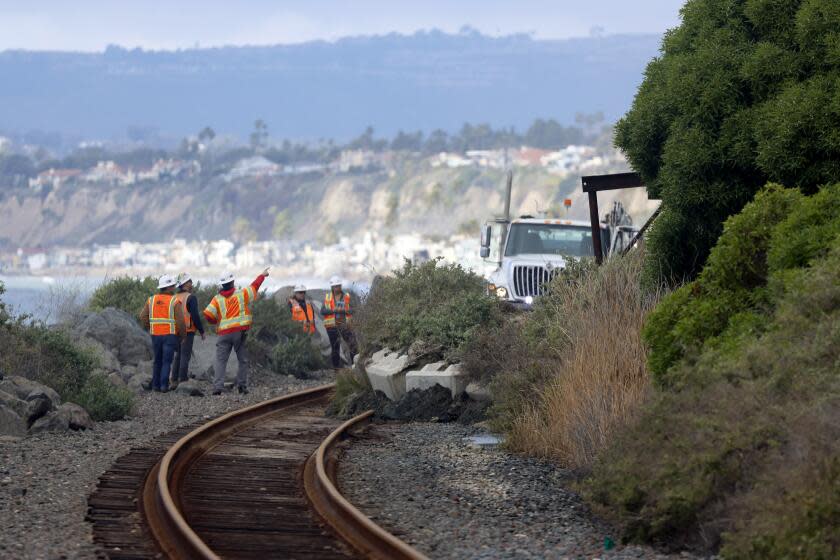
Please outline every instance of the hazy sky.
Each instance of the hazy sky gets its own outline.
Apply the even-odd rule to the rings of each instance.
[[[150,49],[171,49],[200,46],[293,43],[317,39],[332,40],[349,35],[380,34],[391,32],[410,33],[420,29],[436,28],[453,33],[466,24],[491,35],[530,31],[538,38],[561,38],[587,36],[593,28],[600,27],[607,33],[661,32],[678,24],[678,11],[685,0],[420,0],[412,2],[393,0],[302,0],[295,2],[276,0],[137,0],[129,2],[122,0],[0,0],[0,49],[63,50],[99,51],[109,44]]]

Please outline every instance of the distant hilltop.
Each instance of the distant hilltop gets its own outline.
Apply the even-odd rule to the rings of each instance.
[[[41,145],[55,138],[116,140],[177,141],[185,135],[208,125],[221,132],[246,137],[255,119],[266,119],[279,136],[314,141],[321,137],[349,138],[368,126],[387,136],[400,130],[457,130],[464,122],[485,122],[498,126],[527,127],[536,116],[547,116],[569,124],[577,113],[602,113],[612,121],[628,109],[647,62],[658,53],[660,35],[622,35],[563,40],[538,40],[526,35],[491,37],[474,32],[455,34],[432,31],[413,34],[350,38],[337,41],[266,47],[232,47],[167,51],[130,50],[113,46],[100,53],[6,51],[0,55],[0,134],[42,133]]]

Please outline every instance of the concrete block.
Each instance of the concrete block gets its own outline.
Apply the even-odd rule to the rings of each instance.
[[[437,384],[450,390],[453,398],[461,394],[466,390],[467,382],[466,376],[461,370],[459,365],[455,364],[443,369],[444,363],[440,362],[433,364],[429,364],[422,369],[417,371],[413,371],[406,374],[406,390],[418,389],[425,390],[430,388]]]
[[[407,355],[389,351],[383,350],[374,354],[366,367],[367,375],[373,389],[381,391],[392,401],[396,401],[406,392],[405,369],[409,363]]]

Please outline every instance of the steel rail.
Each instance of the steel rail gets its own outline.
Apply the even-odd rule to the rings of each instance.
[[[426,556],[377,525],[354,506],[338,491],[335,481],[335,458],[336,446],[350,429],[368,420],[374,411],[368,411],[345,422],[328,436],[306,463],[304,474],[304,486],[310,502],[328,525],[365,558],[377,560],[429,560]]]
[[[174,444],[146,477],[142,494],[142,511],[147,524],[157,544],[166,557],[174,559],[220,560],[220,556],[212,550],[190,526],[183,514],[180,491],[193,465],[205,454],[234,434],[259,422],[262,418],[282,410],[324,399],[334,391],[335,383],[279,397],[228,413],[199,427],[185,435]],[[310,503],[327,525],[362,556],[368,558],[394,560],[428,560],[425,556],[374,523],[341,495],[335,484],[335,459],[336,444],[344,438],[350,429],[362,424],[370,418],[373,412],[367,412],[343,423],[327,437],[304,464],[304,489]]]
[[[180,439],[173,445],[147,477],[143,491],[143,512],[150,530],[158,544],[167,557],[174,559],[216,560],[220,559],[195,532],[184,518],[179,497],[180,486],[194,463],[203,455],[235,432],[248,427],[267,415],[299,404],[310,403],[326,397],[333,391],[335,384],[329,384],[276,398],[228,413],[197,428]]]

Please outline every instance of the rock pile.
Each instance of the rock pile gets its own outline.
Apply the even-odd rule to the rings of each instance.
[[[139,324],[136,318],[123,311],[111,307],[99,312],[87,312],[82,315],[77,326],[71,331],[71,335],[78,344],[96,353],[100,360],[100,373],[104,374],[114,385],[127,387],[135,391],[149,390],[151,381],[152,361],[152,347],[149,335]]]
[[[29,434],[47,431],[61,431],[87,429],[93,428],[93,423],[88,414],[83,408],[73,403],[62,403],[58,394],[52,389],[44,385],[20,376],[0,376],[0,436],[19,438]]]
[[[429,421],[473,423],[483,419],[490,402],[482,388],[468,383],[458,364],[448,364],[442,361],[423,364],[416,354],[395,352],[386,349],[378,352],[365,361],[363,369],[372,390],[357,392],[342,403],[337,403],[328,412],[335,415],[352,416],[373,408],[376,418],[390,420],[415,421]]]

